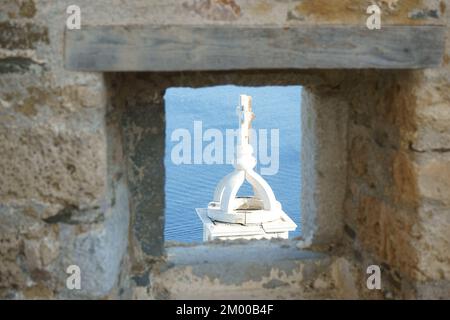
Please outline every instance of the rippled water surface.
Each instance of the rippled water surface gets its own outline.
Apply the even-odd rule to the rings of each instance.
[[[236,112],[240,94],[247,94],[253,97],[253,111],[257,114],[252,126],[256,129],[268,129],[270,147],[270,129],[274,128],[279,129],[279,168],[277,174],[263,176],[271,186],[277,198],[281,203],[285,212],[300,226],[300,117],[301,87],[297,86],[273,87],[257,87],[220,86],[196,89],[186,88],[172,88],[166,91],[165,99],[166,113],[166,153],[165,157],[166,177],[165,192],[166,196],[165,213],[165,239],[186,242],[202,242],[202,226],[195,211],[195,207],[205,207],[211,199],[216,185],[222,177],[232,171],[233,167],[227,164],[175,165],[171,159],[172,148],[180,142],[171,140],[171,135],[174,130],[181,128],[188,129],[191,135],[192,151],[194,147],[194,121],[202,121],[203,134],[208,128],[216,128],[223,132],[225,146],[225,129],[236,129],[238,122]],[[250,186],[245,184],[240,191],[240,195],[250,194]],[[291,238],[299,235],[299,228],[294,232],[289,233]],[[260,173],[261,166],[257,165],[256,171]],[[204,149],[210,142],[203,142]]]

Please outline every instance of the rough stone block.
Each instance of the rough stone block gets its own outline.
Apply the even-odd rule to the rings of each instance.
[[[433,281],[450,280],[450,239],[449,235],[450,225],[450,207],[440,207],[430,203],[424,204],[419,208],[420,224],[420,239],[417,245],[419,253],[418,269],[420,270],[420,276],[421,280]]]
[[[417,171],[418,187],[420,194],[423,198],[436,201],[445,205],[450,206],[450,153],[447,152],[443,153],[435,152],[437,153],[429,154],[417,155]]]
[[[3,178],[3,182],[0,186],[0,198],[3,202],[34,199],[49,203],[53,202],[65,205],[73,205],[77,206],[92,205],[105,196],[106,180],[106,142],[102,132],[94,133],[85,133],[81,131],[77,133],[54,130],[47,127],[27,128],[10,128],[2,126],[0,130],[0,154],[8,156],[0,157],[0,174]]]
[[[120,185],[118,192],[118,196],[115,207],[108,210],[104,222],[84,227],[76,225],[61,224],[59,241],[61,244],[61,254],[59,267],[57,271],[58,276],[61,280],[60,284],[59,293],[62,297],[71,298],[75,297],[80,298],[101,298],[106,296],[118,285],[118,281],[128,244],[128,232],[129,218],[128,197],[126,189]],[[80,267],[81,275],[81,290],[68,290],[65,286],[65,280],[68,276],[64,271],[71,265],[76,265]]]

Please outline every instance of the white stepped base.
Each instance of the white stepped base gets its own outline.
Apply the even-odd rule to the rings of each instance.
[[[208,216],[208,208],[196,208],[196,211],[203,224],[203,241],[211,241],[216,239],[225,240],[229,240],[244,239],[248,240],[257,239],[271,239],[276,238],[287,239],[288,237],[289,231],[294,231],[297,226],[287,214],[282,211],[280,219],[274,221],[258,224],[246,225],[226,223],[211,220]]]

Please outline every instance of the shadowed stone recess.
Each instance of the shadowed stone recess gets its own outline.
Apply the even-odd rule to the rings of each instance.
[[[128,170],[129,188],[131,199],[131,207],[133,215],[133,228],[136,238],[145,254],[149,255],[158,256],[163,253],[164,209],[164,182],[165,178],[164,169],[165,129],[165,115],[162,103],[150,104],[143,102],[144,104],[130,106],[123,112],[123,119],[126,155],[128,159]]]

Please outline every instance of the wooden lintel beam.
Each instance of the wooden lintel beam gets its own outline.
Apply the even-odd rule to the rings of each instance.
[[[66,30],[65,39],[65,65],[67,69],[85,71],[151,71],[156,72],[181,71],[268,69],[360,69],[365,68],[388,69],[412,69],[438,67],[442,62],[445,43],[445,28],[441,26],[383,26],[381,30],[368,30],[365,26],[345,25],[330,26],[266,27],[230,26],[163,26],[138,25],[134,26],[83,26],[81,30]]]

